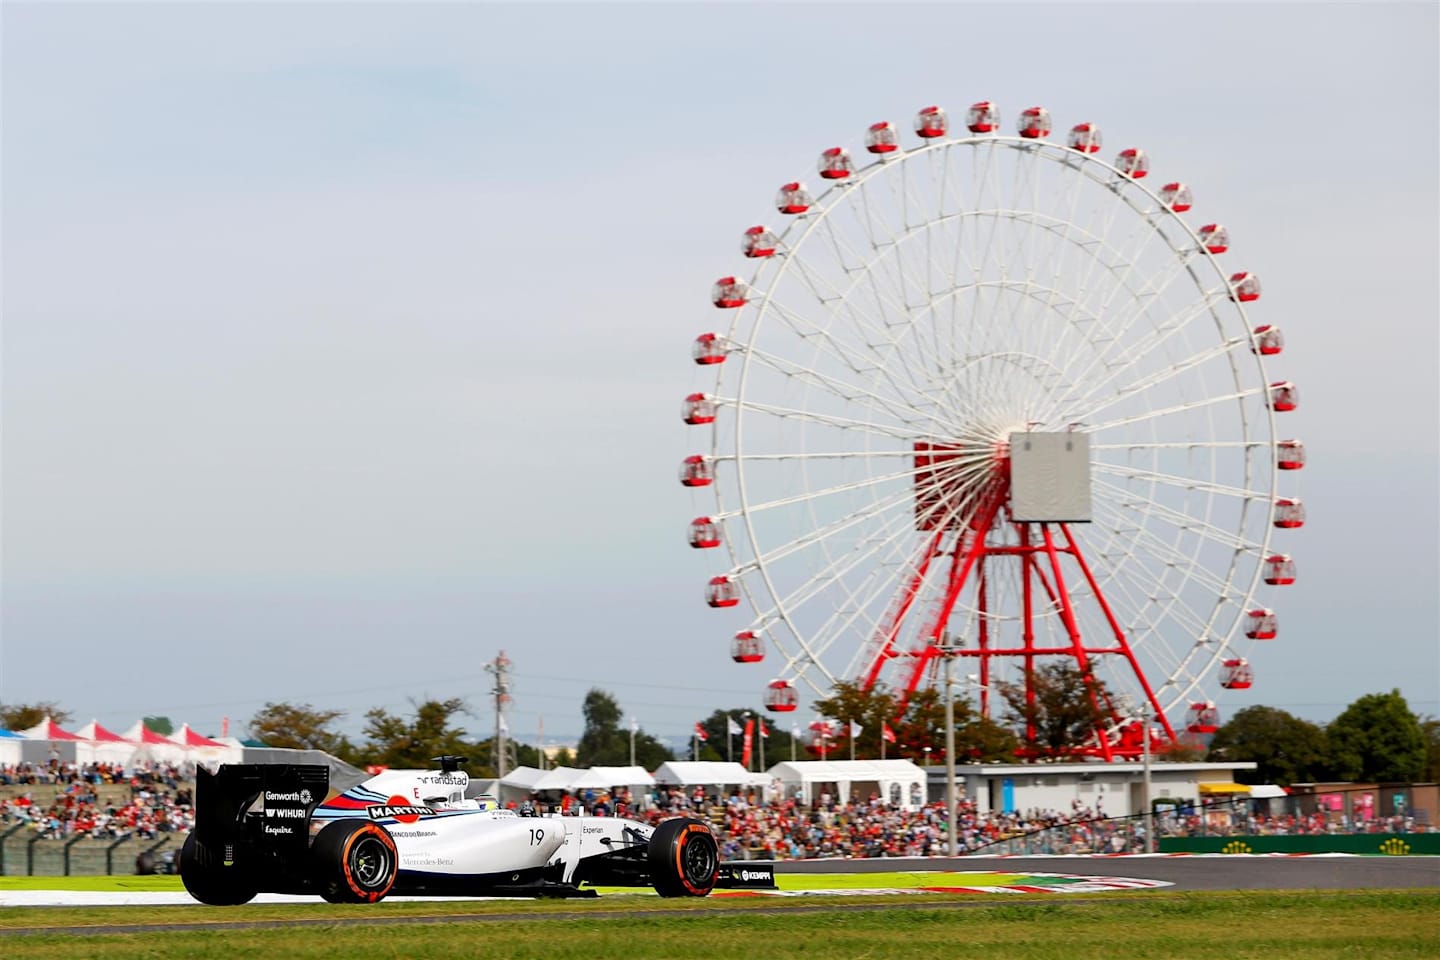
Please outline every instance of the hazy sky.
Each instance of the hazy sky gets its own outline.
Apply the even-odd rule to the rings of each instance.
[[[1264,318],[1285,325],[1284,375],[1302,388],[1303,407],[1288,424],[1311,451],[1301,488],[1310,518],[1294,549],[1301,579],[1284,597],[1282,637],[1255,651],[1256,686],[1216,697],[1224,712],[1265,703],[1323,723],[1362,694],[1399,688],[1417,712],[1440,713],[1440,594],[1437,247],[1437,8],[1435,4],[808,4],[3,4],[3,595],[0,701],[58,700],[78,717],[120,727],[153,713],[215,733],[226,715],[239,727],[268,699],[345,709],[353,732],[370,706],[406,710],[409,698],[465,696],[476,708],[469,730],[490,733],[483,665],[503,648],[514,662],[513,732],[576,735],[584,691],[599,685],[656,736],[678,739],[715,707],[755,704],[768,674],[729,663],[727,639],[743,620],[704,607],[700,587],[712,571],[682,540],[695,504],[674,473],[696,442],[676,416],[680,397],[705,386],[687,354],[693,337],[716,323],[706,298],[712,279],[740,267],[739,231],[770,218],[777,184],[812,172],[816,154],[885,117],[905,127],[919,106],[997,100],[1008,132],[1020,107],[1044,103],[1060,129],[1090,119],[1196,189],[1198,214],[1229,226],[1236,254],[1265,279]]]

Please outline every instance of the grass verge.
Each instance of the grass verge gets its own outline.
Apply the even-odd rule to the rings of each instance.
[[[876,960],[956,953],[1020,960],[1171,960],[1246,960],[1434,957],[1440,954],[1440,890],[1276,893],[1133,893],[1092,897],[958,898],[847,898],[818,901],[765,899],[679,902],[620,897],[584,902],[508,902],[384,903],[371,907],[294,904],[232,908],[175,907],[150,909],[58,908],[5,910],[0,916],[9,928],[39,924],[175,923],[291,921],[276,928],[153,930],[124,934],[38,932],[2,936],[0,951],[9,958],[220,958],[266,956],[333,959],[351,953],[383,957],[510,958],[665,960],[697,953],[729,956],[759,955],[771,960],[863,957]],[[860,911],[839,909],[855,902],[870,908]]]

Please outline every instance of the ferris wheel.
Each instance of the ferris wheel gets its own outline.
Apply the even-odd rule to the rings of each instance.
[[[1030,685],[1032,669],[1059,659],[1104,682],[1090,688],[1104,722],[1089,750],[1104,757],[1135,755],[1144,739],[1136,711],[1155,716],[1151,739],[1213,733],[1219,722],[1212,689],[1251,686],[1250,647],[1279,633],[1270,594],[1296,579],[1285,541],[1305,520],[1303,503],[1288,486],[1305,462],[1304,445],[1276,430],[1299,402],[1297,387],[1267,371],[1285,345],[1279,326],[1249,319],[1261,289],[1255,273],[1221,266],[1230,241],[1224,225],[1186,221],[1195,199],[1185,182],[1149,179],[1149,157],[1136,147],[1102,160],[1100,127],[1079,122],[1057,143],[1048,111],[1035,106],[1020,113],[1017,136],[1002,135],[996,105],[981,101],[955,131],[940,106],[916,113],[912,140],[887,121],[869,126],[858,154],[836,145],[820,153],[816,188],[796,178],[779,187],[771,223],[743,230],[740,249],[748,268],[717,280],[709,298],[724,321],[694,341],[692,356],[704,381],[681,408],[695,442],[679,473],[698,501],[687,542],[719,560],[704,600],[724,613],[732,659],[755,669],[769,710],[788,711],[845,679],[907,696],[936,681],[941,658],[957,658],[985,714],[998,705],[997,683]]]

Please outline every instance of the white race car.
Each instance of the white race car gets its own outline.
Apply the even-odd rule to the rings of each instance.
[[[775,887],[770,864],[721,864],[716,839],[705,821],[684,817],[669,818],[655,826],[623,818],[541,815],[529,809],[507,810],[490,797],[466,798],[469,776],[458,768],[463,758],[441,757],[439,770],[386,771],[328,800],[329,772],[323,765],[234,764],[197,772],[196,825],[176,858],[184,886],[195,899],[213,905],[243,904],[261,892],[316,894],[331,902],[374,903],[391,894],[474,896],[594,896],[593,886],[649,886],[663,896],[707,896],[715,886]]]

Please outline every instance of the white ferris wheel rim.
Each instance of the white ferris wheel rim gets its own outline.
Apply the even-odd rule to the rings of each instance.
[[[874,515],[857,514],[782,541],[760,534],[755,518],[764,511],[806,508],[841,487],[804,488],[776,498],[753,491],[747,473],[766,461],[790,463],[900,460],[889,473],[867,474],[852,483],[856,490],[916,474],[906,443],[926,435],[912,427],[927,417],[904,403],[902,388],[890,395],[877,387],[850,397],[868,396],[848,417],[746,394],[756,368],[808,384],[805,388],[838,393],[838,384],[812,363],[766,353],[762,325],[793,322],[800,311],[777,299],[788,275],[807,273],[806,245],[830,242],[831,256],[843,259],[848,252],[826,226],[858,205],[875,202],[866,191],[926,163],[947,177],[956,153],[967,150],[973,172],[978,152],[1017,151],[1016,167],[1048,163],[1068,170],[1070,189],[1079,190],[1085,181],[1114,193],[1114,213],[1148,225],[1144,244],[1159,239],[1172,261],[1172,274],[1158,279],[1136,275],[1134,258],[1107,262],[1092,254],[1084,280],[1120,271],[1138,284],[1117,286],[1133,297],[1154,295],[1165,286],[1187,278],[1195,287],[1192,315],[1183,317],[1174,330],[1190,330],[1210,318],[1218,332],[1213,342],[1127,385],[1101,406],[1073,402],[1069,407],[1101,451],[1167,448],[1212,454],[1211,477],[1194,477],[1101,462],[1096,479],[1096,521],[1124,527],[1114,505],[1116,496],[1136,500],[1135,483],[1159,490],[1178,485],[1207,496],[1237,499],[1242,515],[1255,510],[1267,515],[1279,492],[1273,453],[1277,436],[1273,409],[1248,403],[1269,384],[1263,357],[1249,348],[1251,327],[1244,304],[1230,297],[1226,272],[1186,220],[1163,203],[1158,193],[1097,157],[1041,140],[987,135],[934,139],[862,167],[815,196],[809,210],[778,232],[781,253],[758,261],[747,282],[757,293],[734,314],[724,340],[740,363],[729,395],[725,365],[718,368],[713,400],[719,409],[733,411],[733,432],[727,435],[718,421],[711,429],[710,463],[734,467],[730,483],[715,483],[715,519],[732,562],[725,575],[736,581],[755,615],[748,627],[772,639],[782,665],[771,672],[823,694],[837,680],[852,677],[866,645],[856,637],[875,630],[875,616],[829,617],[822,629],[802,626],[794,611],[827,590],[821,581],[837,579],[914,539],[914,531],[897,518],[910,518],[908,488],[875,503]],[[1126,553],[1134,569],[1146,567],[1134,558],[1141,549],[1156,563],[1185,566],[1187,580],[1201,582],[1221,599],[1208,613],[1182,599],[1183,586],[1172,587],[1160,606],[1162,619],[1188,624],[1197,639],[1165,651],[1169,665],[1157,689],[1165,710],[1200,692],[1220,661],[1239,654],[1240,613],[1252,607],[1262,579],[1261,559],[1270,554],[1272,530],[1268,521],[1238,532],[1212,521],[1209,511],[1199,517],[1172,507],[1153,494],[1140,510],[1234,553],[1232,561],[1217,573],[1194,561],[1178,543],[1146,542],[1141,528]],[[1108,234],[1042,210],[1004,207],[946,210],[943,187],[938,212],[912,223],[903,211],[905,230],[872,247],[854,268],[857,279],[848,290],[837,290],[834,302],[842,305],[883,268],[882,262],[922,236],[928,245],[947,220],[989,217],[991,231],[1022,225],[1061,236],[1066,245],[1109,251]],[[828,451],[746,449],[746,416],[863,432],[901,443],[888,449]],[[1180,377],[1190,366],[1208,365],[1219,358],[1230,364],[1234,391],[1190,399],[1097,423],[1080,418],[1156,389]],[[881,514],[890,519],[883,538],[871,551],[849,551],[798,588],[778,583],[770,568],[791,556],[823,549],[823,542],[848,527],[878,520]],[[1108,432],[1137,423],[1155,424],[1169,416],[1223,406],[1239,437],[1156,437],[1147,444],[1104,442]],[[989,287],[1043,301],[1047,311],[1058,306],[1099,329],[1099,310],[1086,317],[1082,293],[1036,282],[1036,263],[1025,261],[1023,281],[993,280],[951,284],[950,301]],[[1133,615],[1148,605],[1139,595],[1153,588],[1130,573],[1120,577],[1103,568],[1099,574]],[[891,574],[867,585],[865,597],[851,591],[856,609],[875,610],[913,568],[892,562]],[[1022,341],[1005,361],[1014,369],[1054,367],[1054,359]],[[1223,448],[1238,448],[1244,469],[1239,484],[1214,475]],[[1075,377],[1105,386],[1124,381],[1126,363],[1113,372]],[[1152,653],[1165,642],[1140,630],[1134,639]],[[938,305],[930,301],[916,310],[934,317]],[[876,418],[877,411],[896,414],[888,423]],[[835,312],[817,295],[822,314]],[[901,310],[914,321],[915,310],[904,304]],[[1001,352],[993,351],[981,360],[994,362]],[[1172,334],[1146,345],[1152,351]],[[1024,260],[1024,236],[1015,256]],[[902,183],[899,204],[909,205]],[[816,340],[831,338],[817,327]],[[820,281],[800,280],[815,290]]]

